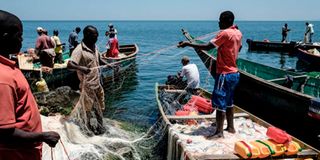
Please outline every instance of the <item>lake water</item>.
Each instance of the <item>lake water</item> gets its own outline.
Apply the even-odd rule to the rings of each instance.
[[[145,127],[150,127],[158,118],[158,111],[154,91],[155,82],[164,83],[168,75],[177,73],[182,67],[180,61],[182,56],[186,55],[191,58],[191,63],[196,63],[200,71],[201,81],[201,87],[212,91],[214,82],[206,68],[196,54],[193,49],[179,49],[175,48],[160,50],[174,45],[185,39],[181,32],[182,28],[186,29],[195,37],[218,31],[218,25],[217,21],[112,21],[118,32],[119,44],[130,44],[134,43],[138,44],[140,51],[137,56],[136,64],[131,73],[124,76],[119,85],[107,91],[107,106],[105,114],[106,117],[126,122]],[[291,21],[287,22],[277,21],[241,21],[236,23],[243,34],[243,47],[240,53],[240,57],[278,68],[296,68],[297,58],[277,53],[252,53],[247,51],[246,39],[262,40],[267,39],[271,41],[281,41],[281,29],[285,22],[291,30],[288,36],[288,41],[301,41],[304,35],[305,25],[305,21]],[[101,51],[105,50],[105,46],[107,39],[104,34],[110,21],[23,21],[24,31],[23,51],[34,46],[37,37],[36,28],[40,26],[48,30],[51,36],[54,28],[60,31],[59,36],[62,42],[67,42],[69,34],[77,25],[83,29],[86,25],[92,25],[98,28],[99,34],[99,38],[97,44]],[[320,41],[320,33],[319,35],[320,22],[311,22],[314,26],[315,33],[313,37],[313,41]],[[149,53],[159,49],[159,52]],[[83,37],[81,31],[79,38]],[[204,40],[209,40],[213,35]]]

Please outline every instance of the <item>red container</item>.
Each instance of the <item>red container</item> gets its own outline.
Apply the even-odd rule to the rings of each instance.
[[[292,140],[290,135],[288,134],[284,131],[278,128],[274,127],[269,127],[266,134],[268,137],[278,143],[284,144],[290,142]]]
[[[212,113],[214,111],[212,105],[211,100],[209,100],[199,96],[192,96],[188,103],[190,104],[194,104],[198,110],[200,112],[208,114]]]

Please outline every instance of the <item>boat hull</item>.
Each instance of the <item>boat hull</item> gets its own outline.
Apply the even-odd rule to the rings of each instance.
[[[312,65],[317,66],[319,67],[320,65],[320,56],[318,55],[314,55],[307,52],[309,51],[305,50],[302,50],[304,49],[297,48],[294,53],[298,58],[300,60],[304,62]]]

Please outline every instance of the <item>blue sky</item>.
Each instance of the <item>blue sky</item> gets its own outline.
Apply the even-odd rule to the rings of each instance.
[[[320,13],[319,8],[320,4],[320,0],[233,0],[90,0],[17,0],[0,0],[0,9],[8,11],[15,14],[23,20],[217,20],[221,11],[230,10],[234,12],[237,20],[286,20],[320,20]]]

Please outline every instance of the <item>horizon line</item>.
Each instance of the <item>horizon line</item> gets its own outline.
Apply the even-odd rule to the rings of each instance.
[[[102,19],[96,20],[84,20],[86,19],[80,20],[82,19],[74,20],[58,20],[54,19],[50,20],[36,19],[38,20],[34,19],[22,19],[22,21],[219,21],[217,20],[191,20],[193,19],[187,20],[167,20],[163,19],[157,20],[148,20],[150,19],[144,20],[138,20],[140,19],[134,20],[124,20],[126,19],[120,20],[100,20]],[[320,19],[318,20],[247,20],[241,19],[239,20],[234,20],[237,21],[320,21]]]

